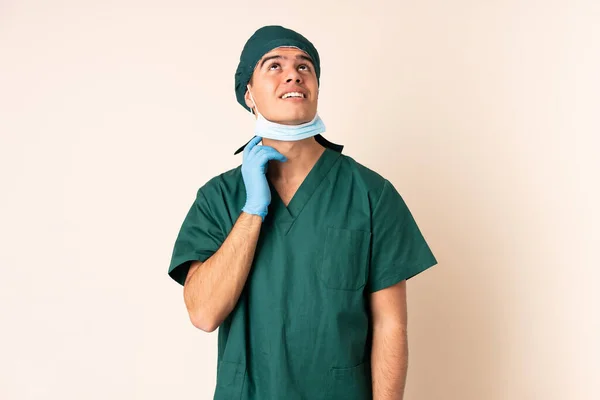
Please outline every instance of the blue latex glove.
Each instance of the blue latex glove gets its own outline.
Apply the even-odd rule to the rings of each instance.
[[[287,161],[287,158],[272,147],[263,145],[257,145],[263,138],[258,136],[250,141],[246,146],[243,153],[243,161],[241,169],[242,175],[246,190],[246,202],[242,210],[249,214],[260,215],[263,220],[267,214],[269,205],[271,201],[271,194],[269,185],[266,176],[266,172],[269,160],[277,160],[283,162]]]

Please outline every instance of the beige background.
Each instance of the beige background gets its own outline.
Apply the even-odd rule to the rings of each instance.
[[[242,162],[232,152],[252,136],[253,118],[234,101],[233,76],[244,41],[261,25],[277,23],[297,30],[313,41],[323,58],[320,112],[328,127],[327,138],[346,145],[344,153],[387,177],[403,195],[440,263],[409,282],[410,366],[406,399],[498,400],[503,399],[590,400],[600,398],[600,388],[594,383],[600,374],[599,262],[591,251],[599,248],[599,139],[600,4],[595,0],[533,1],[501,0],[479,1],[297,2],[107,1],[0,1],[0,322],[0,399],[212,399],[216,372],[217,333],[208,334],[194,328],[186,317],[181,287],[167,277],[167,269],[175,237],[199,185]]]

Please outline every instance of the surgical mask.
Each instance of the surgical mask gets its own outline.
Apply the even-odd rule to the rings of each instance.
[[[251,99],[254,104],[257,113],[257,117],[254,132],[256,136],[258,136],[269,139],[285,141],[296,141],[315,136],[318,134],[325,132],[326,129],[324,124],[320,117],[316,114],[312,121],[297,125],[288,125],[272,122],[266,119],[258,110],[256,103],[253,98],[248,84],[247,88]]]

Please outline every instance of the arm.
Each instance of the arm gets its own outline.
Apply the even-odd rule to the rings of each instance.
[[[238,218],[230,233],[225,240],[219,250],[203,263],[199,261],[193,262],[190,266],[184,286],[184,299],[192,324],[196,327],[209,333],[216,329],[235,307],[247,279],[253,259],[262,223],[261,216],[242,212]]]
[[[286,162],[287,158],[270,146],[257,146],[263,138],[256,136],[246,146],[241,170],[246,192],[246,202],[238,219],[225,239],[216,252],[202,263],[196,261],[191,264],[184,285],[184,299],[192,324],[198,328],[208,332],[214,331],[233,310],[238,301],[249,274],[253,260],[263,220],[267,213],[271,198],[270,188],[265,174],[268,161]]]
[[[371,294],[371,311],[373,319],[373,338],[371,359],[373,391],[373,400],[403,400],[408,366],[407,313],[406,290],[406,279],[394,285]]]

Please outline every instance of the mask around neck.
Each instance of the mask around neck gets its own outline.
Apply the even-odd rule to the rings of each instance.
[[[250,91],[249,85],[246,85],[257,113],[257,117],[255,125],[254,134],[257,136],[274,140],[289,141],[296,141],[315,136],[318,134],[325,132],[326,128],[323,122],[317,113],[312,121],[297,125],[288,125],[272,122],[266,119],[259,111]]]

